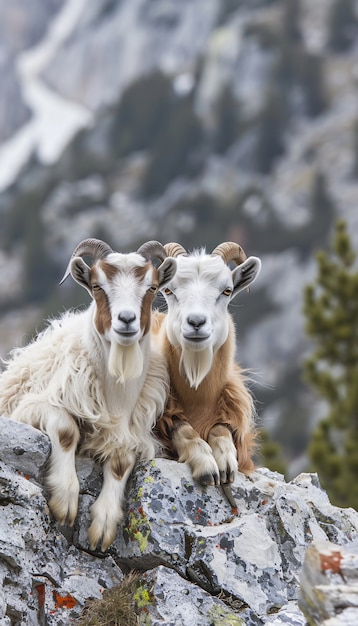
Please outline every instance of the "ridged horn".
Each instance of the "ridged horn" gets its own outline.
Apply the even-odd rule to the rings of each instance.
[[[232,242],[224,242],[219,245],[212,251],[211,255],[217,255],[221,256],[227,265],[231,261],[235,262],[236,265],[241,265],[247,258],[247,257],[243,249],[239,244]]]
[[[94,262],[100,259],[105,257],[113,252],[112,248],[106,243],[101,240],[93,238],[89,238],[80,242],[77,246],[72,254],[68,265],[64,275],[62,279],[59,284],[61,285],[66,279],[70,273],[71,261],[76,257],[81,256],[88,256],[92,258]]]
[[[153,258],[157,258],[161,261],[164,261],[167,256],[164,246],[160,242],[152,240],[154,241],[149,241],[143,244],[138,248],[137,253],[141,255],[148,260],[152,260]]]
[[[164,246],[167,256],[173,257],[177,257],[178,256],[183,255],[187,256],[187,252],[184,247],[180,245],[181,244],[175,242],[171,242],[164,245]]]

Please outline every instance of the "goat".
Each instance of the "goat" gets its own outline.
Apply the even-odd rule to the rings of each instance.
[[[166,254],[177,259],[177,273],[162,291],[167,302],[168,314],[156,313],[153,317],[153,333],[160,350],[165,355],[171,382],[170,394],[164,414],[157,420],[156,433],[168,455],[190,465],[194,477],[201,485],[228,485],[233,482],[236,469],[248,474],[254,467],[252,459],[255,437],[254,410],[252,397],[246,386],[243,372],[235,361],[235,331],[232,318],[228,311],[228,305],[233,298],[255,280],[261,268],[261,260],[255,257],[247,258],[240,245],[230,242],[225,242],[216,247],[210,255],[203,250],[188,254],[182,246],[173,242],[164,246]],[[223,488],[231,504],[236,504],[230,496],[231,490]],[[231,271],[228,265],[233,260],[238,267]]]
[[[101,540],[101,550],[105,551],[114,539],[117,527],[123,516],[124,487],[138,457],[147,460],[155,455],[156,441],[151,431],[159,414],[164,410],[168,389],[168,376],[164,360],[152,350],[150,333],[151,305],[155,295],[175,274],[176,260],[167,258],[157,268],[149,261],[159,255],[163,257],[163,246],[157,242],[146,242],[135,252],[125,254],[114,252],[108,244],[96,239],[86,239],[75,248],[61,284],[71,273],[74,280],[88,291],[93,300],[86,310],[68,312],[56,319],[30,344],[12,352],[6,369],[0,377],[0,413],[18,421],[28,423],[46,433],[51,440],[51,452],[46,480],[50,493],[49,507],[60,524],[73,525],[78,509],[79,485],[75,465],[75,455],[77,448],[103,463],[103,484],[101,492],[91,508],[91,523],[88,533],[92,551]],[[92,268],[86,264],[82,256],[93,257]]]

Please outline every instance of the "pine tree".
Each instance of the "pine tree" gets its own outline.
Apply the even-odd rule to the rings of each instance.
[[[314,470],[318,472],[321,482],[335,504],[341,506],[352,506],[358,510],[358,314],[358,272],[355,265],[356,255],[353,250],[345,221],[338,221],[332,249],[329,253],[322,251],[317,254],[318,274],[316,283],[307,286],[304,295],[304,311],[306,318],[306,330],[308,335],[314,342],[315,350],[305,363],[306,380],[326,402],[328,412],[315,429],[309,449],[309,454]]]
[[[354,162],[353,160],[352,175],[356,178],[358,178],[358,121],[357,119],[353,125],[352,131],[353,147],[353,148]]]

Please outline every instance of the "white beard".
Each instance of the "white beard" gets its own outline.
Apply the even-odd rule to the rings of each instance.
[[[122,346],[114,342],[111,342],[108,363],[108,368],[110,375],[117,379],[117,382],[124,383],[128,380],[139,378],[143,371],[143,355],[138,341],[129,346]]]
[[[197,389],[200,384],[209,372],[211,368],[213,359],[213,350],[210,346],[201,351],[191,351],[184,348],[182,351],[180,362],[180,372],[182,376],[184,373],[189,383],[190,387]]]

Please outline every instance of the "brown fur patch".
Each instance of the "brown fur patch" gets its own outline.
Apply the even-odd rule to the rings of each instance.
[[[214,426],[213,426],[210,431],[210,435],[217,437],[226,437],[231,439],[232,435],[231,430],[227,425],[222,424],[218,424]]]
[[[92,294],[97,306],[94,322],[99,333],[103,335],[105,331],[110,329],[111,325],[111,316],[110,309],[107,296],[103,289],[98,291],[93,291]],[[90,269],[90,286],[94,285],[98,283],[98,274],[96,270],[96,265]],[[102,261],[102,270],[103,268],[104,263]],[[109,267],[112,267],[108,264],[105,264]],[[116,274],[118,271],[116,269]]]
[[[136,279],[143,280],[144,277],[148,271],[151,267],[151,263],[149,262],[142,267],[135,267],[133,271],[134,275]]]
[[[121,457],[118,451],[113,454],[111,461],[111,470],[115,478],[119,480],[123,477],[130,464],[129,460],[124,453]]]
[[[103,290],[99,292],[95,292],[95,299],[97,307],[95,318],[95,324],[97,329],[100,334],[104,334],[105,330],[109,330],[111,326],[111,314],[108,300],[107,296]]]
[[[143,330],[143,336],[149,332],[151,324],[151,313],[152,313],[151,309],[153,300],[156,294],[149,291],[147,291],[142,301],[141,310],[140,321],[140,325]]]
[[[66,451],[71,449],[76,443],[76,432],[74,427],[67,427],[69,428],[60,429],[58,433],[59,441],[60,444],[62,448]]]
[[[140,325],[143,330],[143,336],[149,332],[151,326],[152,304],[156,293],[152,293],[151,291],[147,291],[143,299],[141,308]],[[159,281],[158,274],[158,270],[153,266],[153,276],[152,285],[155,285],[158,289]],[[148,270],[151,264],[148,263],[144,268],[136,268],[135,272],[137,277],[140,277],[139,270],[145,269],[143,277]]]
[[[109,281],[112,281],[114,278],[120,271],[117,267],[103,260],[102,260],[100,261],[99,262],[100,266]]]
[[[230,430],[237,450],[239,470],[243,472],[251,472],[254,468],[252,457],[255,447],[256,430],[253,420],[253,403],[251,394],[246,387],[243,373],[239,366],[234,362],[235,338],[233,324],[231,323],[229,338],[216,354],[211,370],[196,390],[190,387],[186,379],[179,373],[180,351],[172,346],[166,337],[164,341],[164,348],[167,358],[171,382],[171,396],[168,401],[164,414],[158,421],[156,430],[161,440],[171,456],[175,457],[176,451],[173,442],[173,433],[177,428],[173,422],[174,416],[190,424],[196,433],[207,442],[210,431],[219,425]]]
[[[185,439],[190,441],[198,438],[198,434],[189,424],[185,422],[182,422],[177,424],[176,430],[177,435]]]
[[[156,310],[154,310],[153,312],[152,310],[151,323],[151,331],[154,335],[158,335],[162,327],[163,322],[166,316],[167,315]]]

